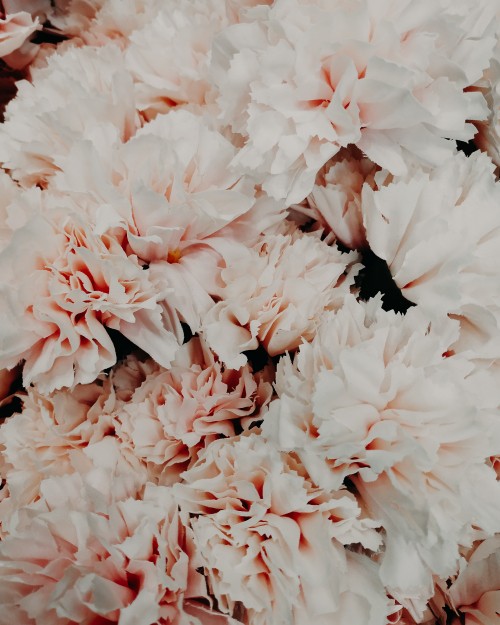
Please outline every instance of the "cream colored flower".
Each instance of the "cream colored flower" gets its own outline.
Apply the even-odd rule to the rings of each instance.
[[[241,256],[220,274],[225,286],[221,291],[221,300],[205,315],[204,332],[209,344],[224,362],[232,367],[239,367],[247,361],[243,351],[256,349],[260,343],[273,356],[296,349],[303,340],[311,340],[314,336],[323,311],[336,309],[349,291],[359,267],[356,253],[342,254],[335,245],[329,245],[317,234],[306,234],[292,229],[289,233],[265,236],[252,248],[242,251]]]

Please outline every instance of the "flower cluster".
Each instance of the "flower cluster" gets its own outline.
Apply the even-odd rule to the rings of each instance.
[[[0,8],[0,623],[51,625],[495,625],[500,615],[500,11],[493,0],[5,0]]]

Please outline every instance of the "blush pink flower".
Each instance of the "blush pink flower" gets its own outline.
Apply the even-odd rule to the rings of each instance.
[[[429,172],[417,168],[406,177],[393,179],[393,183],[379,189],[373,189],[367,185],[363,188],[362,207],[368,243],[375,254],[386,261],[396,284],[406,299],[419,305],[431,319],[443,318],[449,315],[460,320],[461,330],[459,341],[452,348],[456,351],[472,350],[476,357],[497,358],[500,353],[499,333],[500,323],[500,285],[496,277],[500,250],[500,183],[496,182],[493,172],[494,166],[486,155],[478,152],[468,158],[460,153]]]
[[[186,322],[194,333],[200,329],[201,320],[220,293],[220,270],[241,254],[242,246],[252,245],[264,231],[272,231],[283,218],[283,204],[269,199],[257,189],[252,181],[228,167],[237,150],[212,124],[210,118],[196,115],[185,110],[177,110],[157,117],[154,121],[147,124],[126,144],[90,146],[88,142],[77,142],[50,187],[80,207],[86,203],[88,218],[97,232],[112,234],[118,228],[127,238],[129,251],[150,265],[149,272],[159,291],[168,290],[169,296],[165,303],[173,320]]]
[[[225,286],[221,291],[221,301],[214,305],[204,318],[204,332],[208,342],[221,359],[230,367],[239,367],[247,361],[243,351],[256,349],[261,343],[271,356],[295,349],[303,340],[312,340],[323,311],[334,309],[339,306],[352,285],[359,266],[355,263],[358,258],[356,253],[342,254],[335,245],[329,245],[317,234],[306,234],[292,229],[290,233],[265,236],[252,248],[246,250],[220,274]]]
[[[380,576],[391,595],[418,620],[433,592],[433,576],[446,577],[454,573],[458,565],[460,545],[468,546],[474,539],[476,527],[488,532],[500,531],[499,487],[488,457],[500,446],[500,429],[492,411],[479,409],[477,398],[466,381],[474,366],[465,358],[447,355],[448,347],[458,335],[457,324],[450,321],[440,326],[432,322],[417,308],[411,308],[405,316],[382,310],[379,298],[363,304],[347,297],[339,312],[327,314],[311,343],[303,343],[294,359],[284,355],[278,366],[276,384],[278,399],[272,402],[263,422],[263,434],[282,450],[297,454],[314,481],[325,488],[337,489],[349,475],[373,519],[380,520],[385,530],[385,550],[381,560]]]
[[[77,473],[90,476],[95,475],[102,483],[104,474],[104,484],[112,479],[114,496],[120,497],[120,493],[135,494],[146,481],[146,473],[138,460],[115,438],[112,414],[120,405],[121,388],[116,381],[125,367],[120,365],[111,379],[101,379],[91,384],[79,385],[72,391],[63,390],[49,395],[43,395],[33,388],[28,389],[27,394],[21,396],[23,403],[22,411],[6,419],[0,427],[1,475],[4,482],[0,507],[0,521],[4,531],[19,508],[30,505],[40,498],[43,482],[55,476],[61,477]]]
[[[128,499],[112,502],[106,506],[97,505],[89,494],[80,504],[57,507],[40,504],[37,509],[20,509],[17,523],[0,545],[0,599],[3,617],[13,622],[34,625],[44,622],[55,625],[86,624],[103,622],[127,625],[164,623],[168,625],[194,625],[200,622],[183,611],[184,599],[206,595],[204,580],[193,568],[190,556],[192,549],[189,537],[180,520],[176,502],[167,488],[148,484],[141,499]]]
[[[210,589],[222,612],[238,616],[244,624],[263,625],[270,623],[274,625],[344,622],[347,617],[361,623],[386,623],[389,603],[377,575],[377,566],[366,557],[344,550],[343,545],[355,541],[376,549],[380,539],[373,529],[376,525],[358,517],[360,513],[353,496],[344,491],[329,495],[313,486],[300,466],[292,457],[279,453],[257,433],[213,442],[201,455],[198,461],[182,476],[184,481],[174,487],[182,509],[191,513],[191,525]]]
[[[3,326],[0,335],[0,367],[11,368],[25,359],[23,374],[25,386],[35,381],[42,391],[93,381],[99,373],[116,362],[116,354],[106,327],[117,330],[168,367],[178,346],[177,338],[164,325],[161,306],[157,302],[165,296],[155,288],[135,256],[127,256],[117,240],[109,236],[96,237],[76,215],[72,218],[55,213],[52,218],[37,216],[15,232],[10,243],[0,255]]]
[[[270,400],[272,392],[268,371],[253,375],[249,366],[244,366],[238,371],[227,369],[217,361],[202,340],[195,337],[182,347],[168,371],[156,366],[114,417],[116,433],[126,447],[147,466],[149,479],[166,485],[178,480],[179,473],[188,468],[196,458],[201,449],[221,436],[233,436],[240,427],[245,428],[262,418],[260,413]]]
[[[75,141],[81,139],[112,143],[117,140],[125,141],[133,135],[139,124],[135,107],[132,79],[124,68],[122,54],[117,47],[111,45],[101,48],[84,47],[67,49],[60,54],[54,54],[48,57],[46,67],[33,68],[30,81],[26,80],[17,82],[18,94],[9,104],[5,114],[5,121],[0,128],[0,161],[23,186],[38,185],[44,187],[60,166],[60,159],[66,155]]]
[[[144,27],[132,33],[126,54],[126,66],[134,78],[138,107],[146,119],[151,119],[159,113],[167,112],[171,107],[181,105],[205,105],[211,98],[212,87],[208,73],[213,36],[229,23],[225,3],[217,0],[169,0]]]
[[[450,0],[420,2],[417,10],[411,0],[395,3],[390,0],[322,1],[281,0],[268,7],[257,7],[250,20],[228,27],[214,41],[212,61],[212,79],[219,90],[218,102],[223,120],[245,139],[245,143],[233,163],[257,176],[266,191],[275,198],[287,198],[288,204],[301,202],[312,190],[317,171],[343,147],[354,143],[373,161],[395,174],[405,174],[409,160],[416,159],[435,166],[454,148],[449,138],[468,140],[475,132],[468,119],[486,119],[487,107],[482,94],[463,91],[477,81],[488,64],[495,41],[490,27],[495,16],[493,4],[487,0],[455,9]],[[444,17],[445,8],[451,14]]]

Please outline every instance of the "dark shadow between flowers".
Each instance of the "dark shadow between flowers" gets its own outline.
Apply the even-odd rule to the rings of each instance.
[[[404,314],[411,307],[415,305],[404,297],[400,290],[395,283],[392,277],[386,262],[377,256],[369,249],[362,252],[362,262],[364,266],[356,278],[356,285],[360,290],[360,299],[365,301],[381,292],[383,301],[382,307],[387,311],[392,310],[396,312]]]

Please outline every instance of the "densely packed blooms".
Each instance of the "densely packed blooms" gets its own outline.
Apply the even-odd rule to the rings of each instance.
[[[0,5],[0,526],[0,624],[55,625],[497,625],[500,616],[500,9],[497,0],[3,0]]]

